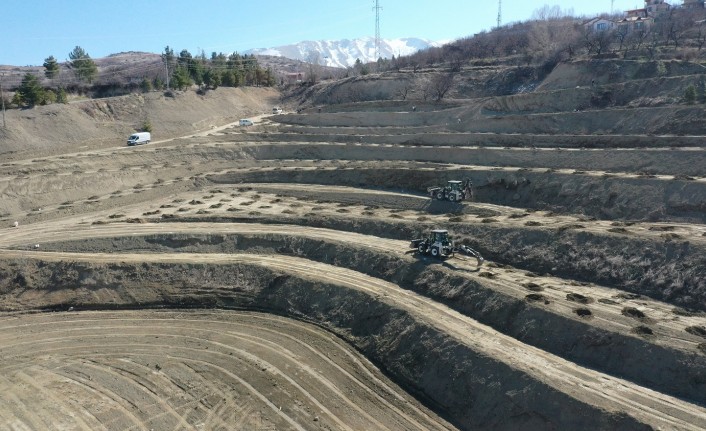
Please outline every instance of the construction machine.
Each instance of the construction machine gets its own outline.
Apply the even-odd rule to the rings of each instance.
[[[453,180],[449,180],[445,186],[437,186],[428,188],[427,191],[432,199],[443,200],[447,200],[451,202],[459,202],[467,199],[471,199],[473,194],[472,187],[472,183],[469,178],[463,181]]]
[[[480,268],[484,260],[480,253],[470,247],[463,244],[456,246],[449,235],[447,230],[440,229],[436,229],[429,232],[426,238],[413,239],[410,244],[410,247],[417,250],[420,255],[430,255],[436,258],[442,259],[455,257],[455,253],[461,253],[477,258],[477,264]]]

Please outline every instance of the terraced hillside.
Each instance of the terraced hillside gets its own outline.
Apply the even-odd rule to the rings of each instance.
[[[0,236],[0,315],[1,421],[17,429],[177,429],[706,429],[706,159],[701,139],[635,135],[601,136],[591,149],[581,143],[595,138],[581,135],[494,135],[433,124],[431,118],[453,123],[466,106],[429,107],[413,112],[403,103],[371,114],[370,103],[262,118],[253,128],[227,126],[205,133],[139,147],[112,147],[1,163],[0,194],[4,203]],[[463,257],[441,260],[415,254],[408,241],[434,228],[447,228],[457,241],[480,251],[487,260],[482,267]],[[431,201],[425,188],[463,177],[474,181],[474,200],[457,203]]]

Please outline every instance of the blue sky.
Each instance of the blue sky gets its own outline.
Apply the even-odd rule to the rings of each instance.
[[[374,36],[375,28],[374,0],[264,0],[168,0],[4,0],[1,8],[2,34],[0,45],[0,64],[17,66],[40,65],[51,54],[60,61],[67,61],[69,52],[78,44],[94,59],[123,51],[142,51],[160,53],[167,44],[177,52],[186,49],[194,55],[203,49],[208,56],[212,51],[228,53],[250,49],[278,46],[306,40],[332,40]],[[433,40],[457,39],[494,27],[497,15],[498,0],[379,0],[382,9],[380,15],[381,38],[416,37]],[[552,1],[502,0],[502,22],[507,23],[528,20],[535,10],[546,4],[573,10],[575,15],[593,15],[611,10],[611,0],[577,1],[562,0]],[[627,10],[645,4],[637,0],[613,0],[615,10]]]

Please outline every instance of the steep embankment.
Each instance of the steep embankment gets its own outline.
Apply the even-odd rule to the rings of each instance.
[[[128,135],[141,128],[145,121],[149,121],[153,129],[153,140],[168,139],[236,121],[240,118],[268,111],[278,101],[279,93],[272,88],[220,88],[200,95],[190,90],[170,97],[157,92],[75,102],[67,105],[57,104],[20,110],[7,110],[6,115],[7,130],[0,130],[0,152],[7,159],[14,159],[23,154],[29,157],[35,152],[54,154],[88,148],[98,148],[123,145]]]

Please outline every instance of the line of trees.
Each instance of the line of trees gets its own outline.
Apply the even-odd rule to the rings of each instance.
[[[204,91],[222,86],[228,87],[251,86],[274,86],[276,81],[274,72],[270,68],[262,69],[254,55],[226,54],[213,52],[209,60],[203,52],[194,57],[186,48],[176,55],[168,45],[162,54],[162,67],[155,65],[147,69],[143,68],[118,72],[104,70],[102,78],[94,61],[83,48],[77,46],[68,54],[70,60],[66,62],[64,70],[52,54],[43,61],[44,75],[50,81],[49,85],[43,87],[38,76],[31,73],[25,74],[12,99],[5,102],[9,105],[30,107],[54,103],[66,103],[68,99],[66,84],[74,90],[95,91],[100,87],[123,88],[123,93],[139,89],[144,92],[167,89],[184,90],[196,84],[200,91]],[[63,75],[67,68],[71,75]],[[139,86],[135,86],[135,78],[138,78]],[[99,77],[101,81],[98,88],[96,82]]]
[[[32,107],[36,105],[45,105],[53,103],[68,103],[68,97],[65,89],[60,87],[56,90],[42,87],[36,75],[27,72],[24,76],[20,85],[9,104],[17,106],[25,106]]]
[[[12,98],[9,102],[10,105],[32,107],[36,105],[44,105],[54,103],[67,103],[68,99],[66,89],[60,86],[54,89],[42,87],[38,77],[31,73],[26,73],[23,77],[20,85]],[[68,66],[74,73],[78,80],[90,83],[95,78],[97,71],[97,67],[94,61],[90,57],[87,52],[77,45],[69,54],[70,62],[68,62]],[[44,61],[43,65],[45,69],[44,73],[47,78],[51,80],[58,78],[60,73],[60,65],[54,56],[49,56]]]
[[[223,53],[212,52],[209,60],[203,51],[195,58],[188,50],[183,49],[177,57],[168,45],[163,52],[162,57],[170,74],[169,87],[176,89],[184,89],[194,84],[204,89],[214,89],[220,86],[230,87],[247,86],[274,86],[276,81],[274,72],[270,68],[262,69],[254,55],[241,55],[237,53],[233,53],[227,56]]]

